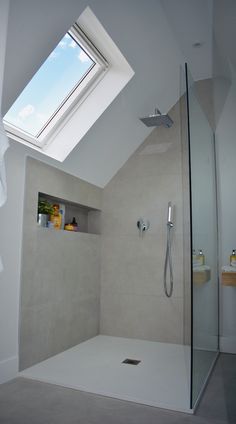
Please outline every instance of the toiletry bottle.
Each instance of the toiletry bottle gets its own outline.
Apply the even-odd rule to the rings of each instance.
[[[205,263],[205,257],[203,253],[202,249],[199,249],[198,258],[198,262],[199,266],[203,266]]]
[[[74,228],[72,224],[66,223],[64,227],[65,230],[68,231],[74,231]]]
[[[53,205],[54,213],[50,218],[50,221],[53,222],[54,226],[54,229],[58,229],[57,230],[61,229],[61,216],[59,212],[59,205],[57,204],[55,204]]]
[[[230,256],[230,265],[234,267],[236,267],[236,249],[234,249],[233,248],[232,253]]]
[[[192,262],[193,266],[199,265],[198,264],[197,257],[195,249],[193,249],[192,254]]]
[[[60,202],[59,207],[59,211],[61,218],[61,229],[64,229],[65,223],[65,204],[61,204]]]
[[[73,230],[76,231],[78,231],[78,225],[74,216],[73,219],[71,223],[72,227],[73,225]]]

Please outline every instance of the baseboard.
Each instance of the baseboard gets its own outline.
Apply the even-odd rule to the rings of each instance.
[[[194,346],[196,349],[203,350],[216,351],[218,347],[218,340],[217,336],[204,333],[199,333],[198,331],[198,333],[195,337]]]
[[[236,354],[236,337],[231,336],[226,337],[222,336],[220,338],[220,352],[227,353]]]
[[[19,357],[15,356],[2,361],[0,361],[0,384],[4,383],[16,377],[18,373],[18,358]]]

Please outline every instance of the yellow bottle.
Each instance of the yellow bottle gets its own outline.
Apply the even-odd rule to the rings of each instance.
[[[200,249],[199,248],[199,252],[197,257],[199,266],[201,266],[205,265],[205,257],[202,250]]]
[[[193,249],[192,254],[192,262],[193,266],[197,266],[198,264],[198,259],[195,249]]]
[[[60,229],[61,229],[62,218],[60,213],[59,210],[59,205],[57,204],[55,204],[53,205],[54,213],[50,218],[50,221],[53,222],[54,228],[55,229],[59,230]]]
[[[65,224],[65,225],[64,229],[68,231],[74,231],[74,226],[71,224]]]
[[[236,250],[234,249],[233,248],[232,253],[230,256],[230,266],[236,267]]]

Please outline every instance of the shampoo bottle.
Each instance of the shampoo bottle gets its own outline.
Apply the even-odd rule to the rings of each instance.
[[[205,257],[201,248],[200,250],[199,248],[198,259],[199,266],[203,266],[205,263]]]
[[[195,249],[193,249],[192,254],[192,262],[193,266],[199,265],[198,264],[197,257]]]
[[[58,229],[57,230],[61,229],[61,216],[59,212],[59,206],[58,204],[54,204],[53,206],[54,212],[54,213],[55,214],[51,215],[50,220],[53,224],[54,225],[54,229]]]
[[[236,250],[234,249],[233,248],[232,253],[230,256],[230,265],[234,267],[236,267]]]

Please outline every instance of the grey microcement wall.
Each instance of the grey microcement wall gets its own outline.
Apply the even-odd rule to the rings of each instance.
[[[189,337],[189,315],[189,293],[184,286],[184,276],[187,272],[183,265],[183,252],[188,246],[189,233],[183,230],[183,219],[188,211],[183,214],[184,197],[182,188],[188,185],[183,176],[183,165],[187,158],[186,146],[183,142],[181,116],[185,106],[182,99],[169,112],[175,124],[169,129],[163,128],[154,129],[145,141],[130,158],[103,190],[31,158],[27,159],[24,215],[21,290],[20,361],[20,370],[49,357],[100,333],[108,335],[175,343],[189,343]],[[38,191],[59,198],[101,210],[101,234],[73,233],[39,228],[36,223]],[[163,288],[163,270],[166,240],[167,203],[171,200],[175,207],[173,243],[174,290],[171,300],[165,296]],[[150,229],[140,238],[136,223],[140,216],[150,220]],[[96,214],[90,218],[92,232],[98,232]]]
[[[20,370],[28,367],[98,334],[99,326],[100,263],[100,235],[51,230],[38,227],[36,222],[37,212],[38,192],[47,193],[66,200],[98,209],[101,209],[101,189],[63,172],[28,157],[26,165],[26,175],[22,256],[21,291],[20,336]]]
[[[107,335],[127,337],[174,343],[184,343],[184,298],[183,273],[183,215],[182,170],[181,115],[180,101],[169,113],[175,124],[169,129],[162,127],[155,129],[103,190],[102,219],[101,288],[100,332]],[[166,240],[166,229],[167,207],[168,201],[172,201],[175,206],[175,226],[173,232],[173,248],[174,290],[171,300],[165,296],[163,288],[163,271]],[[150,229],[140,238],[136,223],[140,216],[150,220]]]

